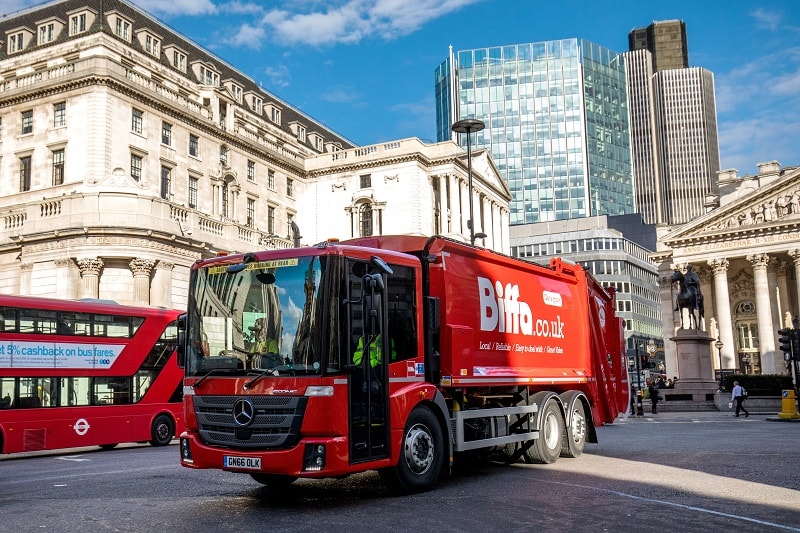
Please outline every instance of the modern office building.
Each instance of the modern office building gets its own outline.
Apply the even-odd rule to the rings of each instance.
[[[66,298],[103,298],[127,304],[185,307],[190,267],[194,261],[221,253],[312,244],[328,237],[346,238],[384,233],[442,233],[465,239],[467,198],[475,197],[487,236],[481,243],[499,251],[508,251],[508,191],[486,151],[473,151],[473,180],[468,179],[466,154],[454,141],[427,145],[413,138],[358,148],[341,135],[270,93],[232,66],[127,2],[114,0],[63,0],[8,14],[0,22],[0,292]]]
[[[457,139],[451,125],[460,119],[475,118],[485,122],[485,129],[473,135],[476,147],[489,149],[511,192],[510,225],[571,219],[599,215],[620,215],[634,212],[627,95],[624,58],[611,50],[585,40],[565,39],[550,41],[451,52],[435,71],[438,140]]]
[[[715,176],[720,169],[713,73],[700,67],[689,67],[685,24],[680,21],[655,22],[646,28],[635,29],[629,34],[630,52],[625,53],[627,82],[629,97],[632,162],[635,183],[637,211],[641,213],[647,223],[679,225],[695,219],[707,211],[706,198],[714,193]]]

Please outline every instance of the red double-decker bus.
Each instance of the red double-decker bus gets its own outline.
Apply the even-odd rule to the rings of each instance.
[[[149,442],[156,447],[166,445],[183,430],[182,401],[182,372],[176,364],[177,320],[180,311],[153,307],[133,307],[100,300],[63,300],[33,297],[0,295],[0,454],[97,445],[109,449],[122,442]]]

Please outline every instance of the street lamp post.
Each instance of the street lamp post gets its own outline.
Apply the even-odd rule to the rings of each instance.
[[[642,394],[641,383],[641,360],[639,351],[642,346],[638,341],[635,345],[636,363],[637,386],[636,401],[636,416],[643,416]]]
[[[717,340],[714,344],[718,352],[719,366],[719,378],[721,384],[722,372],[722,365],[721,350],[723,346],[723,344],[718,336]]]
[[[457,121],[451,126],[451,130],[457,133],[467,133],[468,176],[469,212],[468,226],[470,233],[470,243],[474,246],[475,240],[478,236],[485,237],[485,234],[475,234],[474,228],[473,207],[472,175],[471,154],[471,133],[480,131],[485,128],[485,123],[480,120],[472,118],[468,118]]]

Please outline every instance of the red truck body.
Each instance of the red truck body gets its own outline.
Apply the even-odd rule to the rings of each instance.
[[[480,448],[505,461],[554,462],[559,456],[578,457],[587,442],[596,442],[596,426],[612,422],[629,407],[629,389],[621,319],[615,316],[615,297],[579,266],[557,258],[544,267],[440,237],[386,236],[325,243],[313,247],[216,258],[195,264],[190,285],[190,303],[182,354],[187,371],[184,391],[187,428],[181,439],[182,465],[194,468],[217,468],[246,473],[264,484],[288,483],[299,477],[328,477],[375,469],[390,486],[404,493],[430,489],[457,453]],[[260,320],[283,330],[279,361],[270,366],[254,357],[246,323]],[[289,298],[291,270],[304,269],[304,305],[299,294]],[[284,420],[269,428],[268,415],[277,413],[264,402],[282,403]],[[257,441],[256,432],[263,426],[265,432],[287,436],[279,442]],[[296,327],[289,320],[288,299],[301,309]],[[246,287],[234,296],[219,287]],[[237,308],[260,308],[240,317]],[[204,347],[208,340],[222,349]]]

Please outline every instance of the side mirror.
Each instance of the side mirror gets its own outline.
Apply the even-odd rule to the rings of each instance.
[[[186,351],[185,349],[186,341],[186,328],[187,314],[182,312],[177,319],[177,345],[176,349],[177,355],[177,363],[180,368],[185,368]]]

